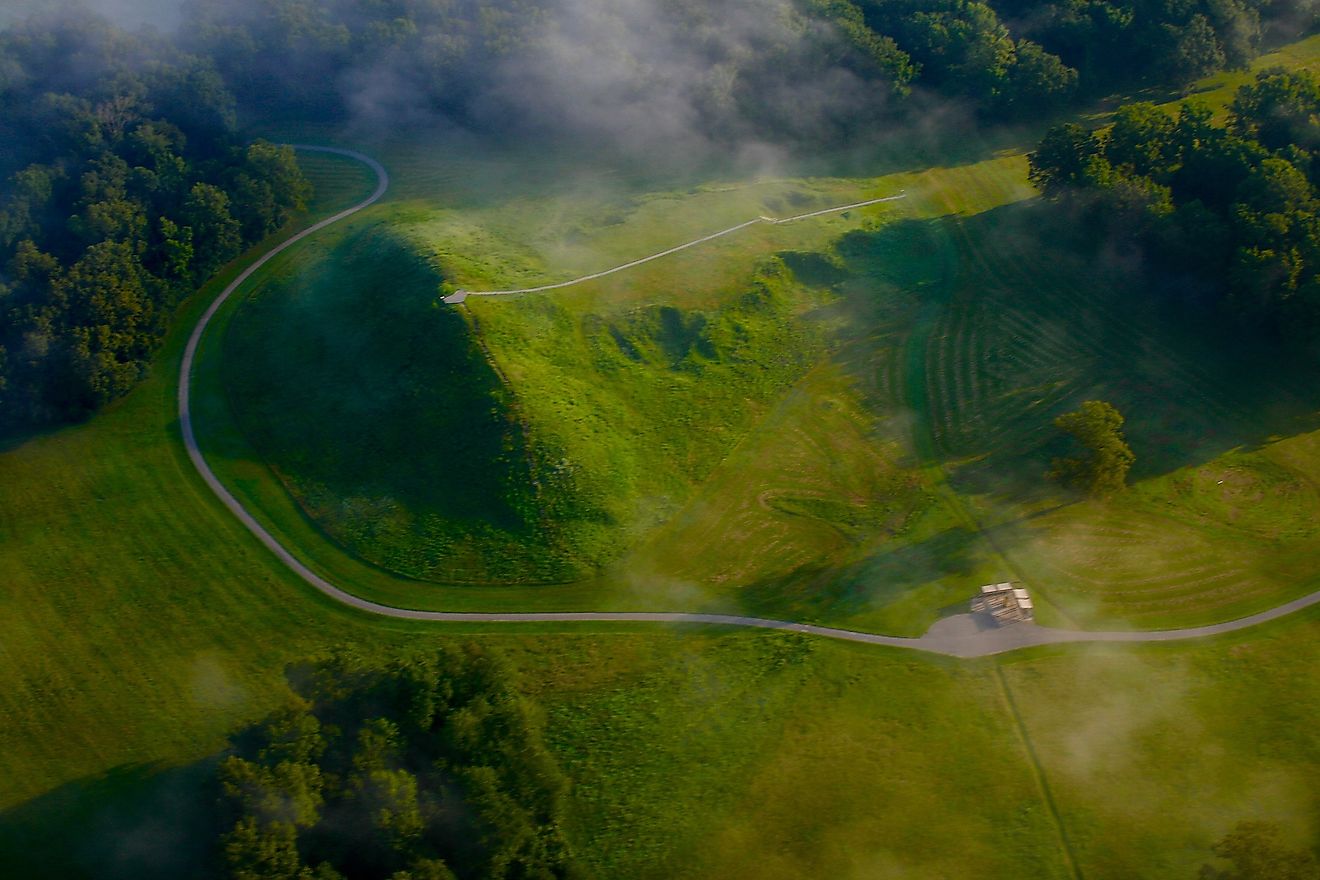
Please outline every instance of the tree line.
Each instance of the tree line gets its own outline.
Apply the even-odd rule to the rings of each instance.
[[[0,177],[8,180],[0,191],[0,434],[81,418],[127,392],[143,375],[180,301],[245,247],[276,230],[305,205],[309,189],[289,149],[261,142],[245,145],[236,132],[234,99],[211,63],[147,35],[129,36],[91,17],[31,23],[0,32],[0,144]]]
[[[1222,68],[1242,68],[1260,53],[1262,45],[1306,32],[1316,25],[1316,9],[1310,0],[993,0],[993,5],[1004,18],[1017,23],[1022,36],[1036,41],[1077,72],[1085,94],[1096,95],[1120,86],[1146,85],[1182,86]]]
[[[366,106],[406,119],[419,112],[490,132],[523,124],[497,98],[511,92],[503,62],[566,37],[576,25],[544,0],[495,0],[458,4],[443,0],[193,0],[177,37],[123,33],[89,15],[36,19],[0,32],[0,304],[0,434],[78,419],[127,392],[144,373],[179,301],[245,247],[276,230],[305,205],[308,189],[289,150],[240,139],[235,122],[238,107],[267,115],[346,119]],[[988,118],[1035,116],[1133,81],[1179,85],[1219,67],[1246,65],[1270,34],[1296,33],[1316,23],[1308,0],[784,0],[777,29],[746,25],[765,10],[747,0],[714,0],[709,4],[659,4],[651,12],[687,53],[666,74],[660,53],[634,65],[635,77],[612,94],[622,102],[685,88],[695,128],[714,141],[751,135],[808,144],[847,141],[864,128],[930,105],[906,97],[933,94],[966,102]],[[1142,215],[1188,263],[1189,242],[1243,237],[1232,277],[1242,305],[1270,315],[1279,301],[1310,299],[1309,247],[1299,213],[1309,212],[1309,136],[1298,119],[1314,83],[1273,79],[1241,97],[1228,133],[1214,135],[1204,112],[1177,120],[1153,163],[1122,152],[1150,110],[1127,108],[1111,136],[1073,145],[1093,167],[1089,177],[1047,165],[1065,133],[1042,145],[1036,178],[1053,190],[1065,186],[1126,193],[1129,214],[1146,194],[1156,201]],[[1223,182],[1250,166],[1257,193],[1244,199],[1257,221],[1239,218]],[[835,93],[848,96],[834,116],[807,110]],[[1267,202],[1291,198],[1281,232]],[[547,97],[549,126],[562,115]]]
[[[735,21],[749,13],[741,0],[714,0],[706,4],[660,4],[653,10],[658,24],[697,50],[691,75],[705,77],[702,124],[715,132],[727,124],[730,113],[763,125],[760,135],[792,124],[767,106],[775,96],[831,67],[845,68],[869,86],[858,94],[856,112],[865,115],[869,94],[887,108],[915,87],[968,101],[986,117],[1026,117],[1050,113],[1078,97],[1090,97],[1131,85],[1183,86],[1217,69],[1242,67],[1259,54],[1263,41],[1297,35],[1315,26],[1317,11],[1309,0],[788,0],[782,13],[794,41],[764,39],[749,52],[712,36],[712,21]],[[490,103],[492,71],[504,60],[572,29],[556,19],[560,10],[543,0],[486,0],[477,4],[454,4],[445,0],[282,0],[236,5],[230,0],[197,0],[187,32],[195,47],[215,57],[239,95],[319,114],[349,111],[347,95],[365,74],[387,71],[390,88],[422,96],[430,110],[477,125],[494,124],[480,109]],[[763,16],[777,12],[764,4]]]
[[[1225,126],[1215,125],[1209,107],[1190,100],[1174,116],[1149,102],[1121,106],[1108,130],[1093,132],[1073,123],[1052,127],[1030,158],[1030,175],[1047,196],[1068,209],[1094,240],[1121,241],[1141,251],[1143,269],[1152,285],[1200,302],[1213,302],[1224,308],[1238,326],[1303,346],[1313,344],[1320,326],[1320,81],[1311,72],[1263,71],[1235,94]]]
[[[551,880],[583,876],[562,831],[566,780],[547,751],[538,728],[501,657],[472,644],[375,663],[344,654],[296,669],[293,678],[304,702],[235,737],[230,755],[218,767],[222,814],[217,856],[222,875],[238,880],[446,880],[463,877]]]

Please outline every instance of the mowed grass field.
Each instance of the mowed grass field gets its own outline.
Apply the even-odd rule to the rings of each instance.
[[[1193,877],[1213,841],[1242,818],[1279,819],[1296,844],[1314,840],[1320,747],[1314,732],[1320,623],[1308,614],[1209,643],[1151,648],[1061,649],[972,664],[769,634],[615,628],[481,630],[414,626],[350,614],[297,583],[223,511],[192,472],[177,438],[174,398],[179,349],[214,285],[186,306],[151,378],[125,400],[88,424],[34,439],[0,454],[0,874],[27,877],[188,876],[188,806],[202,795],[203,765],[230,733],[288,700],[283,665],[342,644],[367,652],[421,649],[442,639],[481,638],[508,650],[544,714],[551,746],[572,777],[573,838],[601,877]],[[1031,468],[1015,470],[998,449],[1021,443],[1026,457],[1048,455],[1033,418],[997,419],[992,437],[897,403],[923,387],[932,413],[957,394],[990,412],[1044,367],[997,358],[939,354],[959,350],[1026,352],[994,327],[958,330],[945,305],[988,287],[987,306],[1028,315],[1027,338],[1049,324],[978,266],[977,250],[1011,248],[969,217],[950,223],[916,217],[833,247],[834,260],[781,256],[825,311],[853,301],[848,290],[884,290],[873,335],[842,335],[760,418],[775,429],[748,433],[702,486],[779,481],[761,506],[719,508],[714,515],[761,534],[769,527],[850,566],[831,605],[897,630],[912,629],[1006,559],[1029,571],[1044,523],[1126,523],[1128,507],[1050,509]],[[1252,532],[1300,568],[1309,538],[1300,517],[1315,440],[1288,397],[1253,423],[1246,377],[1185,408],[1193,426],[1226,412],[1212,438],[1189,429],[1155,445],[1167,418],[1131,404],[1182,396],[1191,382],[1175,375],[1173,391],[1134,390],[1125,400],[1141,462],[1140,483],[1122,503],[1165,530],[1172,516],[1206,540]],[[293,505],[242,434],[226,427],[216,371],[220,326],[199,368],[206,443],[227,477],[302,554],[365,593],[462,605],[597,601],[580,588],[466,588],[425,593],[340,554]],[[310,162],[326,210],[360,197],[365,180],[348,162]],[[1089,307],[1037,280],[1065,352],[1089,325]],[[1048,594],[1077,618],[1122,619],[1132,612],[1116,591],[1106,607],[1060,577]],[[783,608],[814,601],[803,577],[771,577],[738,601]],[[1180,364],[1191,341],[1151,318],[1135,340]],[[1089,573],[1133,556],[1141,541],[1123,538],[1084,566]],[[1136,342],[1106,342],[1090,360],[1130,357]],[[679,572],[663,599],[704,599]],[[380,222],[389,205],[350,223],[345,238]],[[671,522],[700,522],[699,494]],[[905,523],[910,552],[885,537]],[[730,563],[754,571],[758,554],[747,551]],[[859,534],[891,544],[897,553],[877,553]],[[1007,280],[1032,263],[1020,250]],[[765,256],[804,249],[775,241]],[[640,603],[656,583],[628,587]],[[1166,619],[1187,615],[1186,604],[1170,603]],[[1275,595],[1299,588],[1284,576]]]
[[[1134,287],[1120,261],[1077,257],[1064,247],[1041,247],[1038,230],[1050,217],[1040,209],[1030,208],[961,222],[956,233],[962,262],[947,306],[935,320],[920,365],[934,450],[941,456],[951,486],[1015,573],[1047,594],[1063,617],[1093,627],[1117,622],[1156,628],[1229,619],[1314,588],[1313,560],[1318,552],[1316,462],[1312,457],[1317,400],[1287,365],[1179,312],[1160,313],[1158,293]],[[1050,420],[1060,412],[1095,398],[1111,401],[1128,416],[1127,434],[1138,456],[1132,491],[1107,503],[1077,502],[1055,491],[1041,478],[1060,449]]]
[[[449,540],[484,509],[524,488],[508,469],[525,467],[536,475],[509,545],[534,560],[550,533],[570,566],[603,566],[603,574],[574,587],[452,591],[399,582],[335,556],[310,524],[367,523],[365,560],[443,582],[495,581],[485,553],[437,554],[415,568],[375,551],[394,496],[330,498],[346,515],[312,503],[300,511],[268,490],[266,498],[297,546],[312,548],[332,571],[398,602],[504,607],[531,599],[539,607],[720,607],[916,634],[986,579],[1023,578],[1047,601],[1046,619],[1063,624],[1165,626],[1237,617],[1311,588],[1316,494],[1307,471],[1307,390],[1230,362],[1128,289],[1123,270],[1041,241],[1031,230],[1050,219],[1035,207],[1004,207],[967,216],[908,218],[843,231],[821,251],[783,250],[759,257],[727,293],[684,290],[643,305],[625,278],[610,295],[587,287],[558,295],[476,303],[466,324],[430,325],[445,314],[419,293],[415,320],[400,322],[392,311],[378,332],[383,388],[417,362],[413,352],[458,351],[456,365],[406,382],[407,396],[367,419],[343,414],[358,386],[270,334],[292,337],[328,318],[314,286],[300,288],[317,320],[273,319],[255,307],[236,324],[239,412],[270,395],[258,424],[281,427],[286,448],[306,453],[305,429],[333,450],[365,423],[399,447],[357,450],[357,459],[422,461],[436,486],[484,472],[468,507],[430,508],[432,535]],[[1130,418],[1129,433],[1140,458],[1132,494],[1107,504],[1078,503],[1042,479],[1056,447],[1051,418],[1090,396],[1113,400]],[[417,405],[417,396],[492,386],[491,364],[507,385],[470,404],[477,418],[446,425],[447,409]],[[503,440],[472,451],[477,423],[504,405]],[[339,322],[348,341],[364,334],[350,298]],[[1225,487],[1216,501],[1204,476],[1219,467],[1233,471]],[[359,373],[365,361],[328,347],[330,363]],[[381,234],[375,227],[344,235],[346,253]],[[983,190],[1010,202],[1017,190],[983,183]],[[309,389],[336,399],[327,410]]]
[[[1042,620],[1056,625],[1160,628],[1232,619],[1315,588],[1309,561],[1320,548],[1310,456],[1309,390],[1251,364],[1269,358],[1150,305],[1160,294],[1133,295],[1122,261],[1039,235],[1057,221],[1022,202],[1031,196],[1021,154],[879,178],[735,178],[674,188],[673,176],[574,171],[572,154],[468,153],[394,145],[387,152],[397,182],[392,202],[278,262],[237,314],[200,380],[230,402],[205,412],[203,424],[220,471],[287,541],[341,584],[387,602],[446,608],[640,608],[736,610],[917,636],[986,580],[1022,579],[1039,595]],[[1111,400],[1126,413],[1139,460],[1133,493],[1106,504],[1080,503],[1042,478],[1058,448],[1050,420],[1089,397]],[[543,295],[438,306],[440,290],[541,284],[597,270],[764,213],[778,217],[902,190],[906,200],[783,226],[759,226],[615,276]],[[1320,44],[1313,38],[1258,63],[1309,65]],[[1208,83],[1200,96],[1217,101],[1241,76]]]

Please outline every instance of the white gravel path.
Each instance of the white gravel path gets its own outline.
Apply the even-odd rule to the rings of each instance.
[[[847,205],[831,207],[782,219],[761,216],[659,252],[616,266],[598,272],[561,282],[526,288],[488,291],[477,291],[461,289],[444,298],[444,302],[452,304],[460,303],[470,296],[495,297],[537,293],[565,288],[600,278],[641,265],[759,224],[780,225],[815,217],[841,212],[905,198],[905,192],[894,195],[872,199]]]

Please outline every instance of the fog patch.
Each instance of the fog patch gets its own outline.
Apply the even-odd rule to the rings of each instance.
[[[0,29],[33,15],[50,16],[74,16],[92,14],[105,18],[120,28],[132,31],[147,27],[162,31],[173,31],[181,21],[184,0],[53,0],[5,0],[0,6]]]
[[[1176,721],[1181,734],[1189,734],[1189,739],[1199,739],[1204,732],[1188,704],[1189,692],[1187,679],[1181,675],[1170,682],[1164,675],[1158,678],[1162,685],[1159,700],[1151,700],[1140,687],[1102,686],[1103,679],[1098,676],[1087,685],[1088,700],[1068,721],[1061,733],[1061,754],[1064,767],[1070,775],[1090,779],[1106,775],[1115,767],[1129,764],[1135,756],[1140,755],[1146,742],[1172,726],[1170,722]],[[1096,658],[1107,666],[1103,678],[1116,678],[1123,682],[1137,682],[1154,677],[1154,671],[1136,657],[1107,654]]]
[[[214,655],[206,654],[197,657],[192,664],[189,677],[189,694],[194,704],[202,711],[228,710],[242,703],[247,695],[246,690],[234,681],[226,669]]]
[[[624,588],[622,592],[626,599],[622,600],[620,608],[634,600],[648,609],[664,611],[681,611],[708,610],[712,604],[721,604],[722,598],[696,581],[661,573],[648,566],[629,564],[627,568],[619,572],[617,576]]]

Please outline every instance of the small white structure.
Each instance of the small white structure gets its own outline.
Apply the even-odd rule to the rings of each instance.
[[[997,624],[1002,625],[1018,622],[1032,622],[1034,618],[1034,606],[1027,590],[1013,585],[1009,582],[981,586],[979,594],[971,602],[971,612],[989,614]]]

